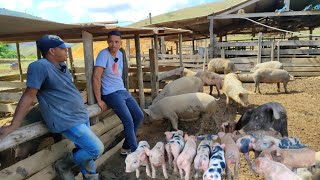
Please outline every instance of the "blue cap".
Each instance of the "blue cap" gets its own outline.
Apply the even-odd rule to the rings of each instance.
[[[54,35],[45,35],[40,38],[40,39],[36,41],[37,46],[40,51],[46,51],[50,49],[50,48],[54,48],[58,47],[61,48],[69,48],[73,45],[72,44],[66,43],[58,36]]]

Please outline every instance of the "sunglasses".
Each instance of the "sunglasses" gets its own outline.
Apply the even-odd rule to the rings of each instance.
[[[118,58],[115,58],[114,61],[116,64],[118,62]]]

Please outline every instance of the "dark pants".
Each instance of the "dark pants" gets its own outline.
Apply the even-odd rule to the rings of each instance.
[[[106,95],[102,95],[102,99],[107,105],[107,106],[112,108],[113,110],[123,123],[125,135],[125,140],[123,145],[122,148],[127,149],[131,149],[131,152],[135,151],[137,147],[136,132],[138,128],[144,117],[143,113],[135,99],[134,99],[128,91],[124,90],[120,90],[113,93]]]

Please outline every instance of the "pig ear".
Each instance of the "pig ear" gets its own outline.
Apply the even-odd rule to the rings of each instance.
[[[150,149],[145,147],[144,149],[147,156],[150,156]]]
[[[144,112],[149,116],[150,116],[151,112],[149,109],[143,109]]]
[[[255,161],[257,168],[260,168],[262,164],[260,160],[261,159],[256,159]]]
[[[186,141],[189,137],[188,133],[187,135],[186,133],[184,136],[184,141]]]
[[[183,131],[181,130],[177,130],[177,133],[181,135],[182,137],[183,135]]]
[[[167,140],[171,139],[173,134],[174,133],[170,132],[167,131],[163,134],[165,134]]]
[[[221,148],[225,149],[225,144],[221,144],[221,146],[220,144]]]
[[[219,138],[218,137],[217,135],[211,135],[210,139],[211,137],[211,140],[215,140]]]
[[[280,112],[279,114],[280,110],[278,107],[279,106],[275,106],[272,104],[268,106],[270,107],[269,108],[272,110],[274,118],[276,119],[280,119]]]
[[[219,132],[218,134],[219,138],[221,138],[226,134],[223,132]]]

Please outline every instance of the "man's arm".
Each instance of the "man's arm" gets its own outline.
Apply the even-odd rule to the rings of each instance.
[[[100,107],[102,111],[106,111],[107,110],[107,106],[103,100],[101,98],[101,79],[103,74],[104,68],[99,66],[95,66],[92,78],[93,84],[93,89],[95,97],[96,97],[97,103]]]
[[[16,109],[11,123],[9,126],[5,126],[0,128],[0,139],[2,139],[10,133],[19,128],[24,118],[32,105],[32,103],[36,97],[38,90],[33,88],[27,88],[20,99]]]

